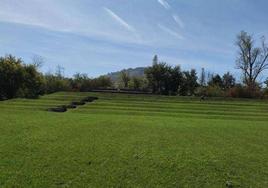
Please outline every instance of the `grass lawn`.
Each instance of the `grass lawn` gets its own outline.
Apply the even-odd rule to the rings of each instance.
[[[238,100],[229,101],[217,100],[200,101],[192,98],[118,94],[90,93],[66,93],[62,92],[44,96],[37,100],[17,99],[0,102],[0,187],[142,187],[226,187],[226,182],[230,182],[235,187],[242,187],[263,188],[268,187],[268,102],[262,101]],[[100,99],[64,113],[56,113],[47,111],[48,108],[70,103],[71,101],[80,100],[87,96],[98,96]]]

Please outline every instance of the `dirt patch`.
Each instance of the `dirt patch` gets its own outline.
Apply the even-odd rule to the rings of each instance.
[[[81,101],[84,102],[92,102],[99,99],[97,98],[99,97],[86,97],[86,98]]]
[[[48,111],[55,112],[62,113],[67,111],[67,108],[63,106],[59,106],[61,107],[56,107],[48,109]]]
[[[82,106],[80,105],[85,105],[86,103],[82,101],[77,102],[79,101],[74,101],[76,102],[72,102],[71,105]]]
[[[77,105],[71,104],[67,105],[62,106],[68,109],[73,109],[77,108]]]
[[[64,105],[48,109],[48,111],[61,113],[65,112],[69,109],[74,109],[78,107],[79,106],[86,105],[84,104],[92,102],[99,99],[97,98],[99,97],[87,97],[85,98],[80,101],[75,101],[70,104],[66,105]]]

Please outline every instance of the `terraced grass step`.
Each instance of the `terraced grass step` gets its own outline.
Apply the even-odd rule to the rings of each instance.
[[[226,183],[232,182],[233,187],[267,187],[268,128],[267,101],[243,100],[211,100],[201,101],[197,98],[117,94],[62,92],[43,96],[38,99],[17,99],[0,102],[0,187],[115,187],[162,187],[226,187]],[[46,109],[61,106],[69,108],[76,106],[70,106],[73,101],[87,102],[91,99],[84,100],[87,96],[98,97],[96,101],[78,107],[65,113],[51,113]]]

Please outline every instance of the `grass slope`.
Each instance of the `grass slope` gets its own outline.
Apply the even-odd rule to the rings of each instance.
[[[234,187],[268,187],[268,103],[261,101],[226,101],[218,100],[201,102],[197,99],[174,97],[115,94],[81,93],[62,93],[44,96],[36,100],[18,99],[0,102],[0,187],[218,187],[226,187],[226,182],[231,181]],[[70,103],[71,101],[80,100],[87,96],[98,96],[99,100],[65,113],[55,113],[46,111],[48,108]]]

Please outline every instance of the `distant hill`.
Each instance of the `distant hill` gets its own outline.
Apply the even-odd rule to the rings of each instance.
[[[143,77],[144,75],[144,69],[145,71],[146,67],[136,67],[138,68],[134,68],[124,69],[126,71],[127,71],[130,77]],[[107,74],[106,76],[108,76],[113,82],[117,82],[120,78],[120,72],[123,71],[122,69],[121,71],[113,72]]]

